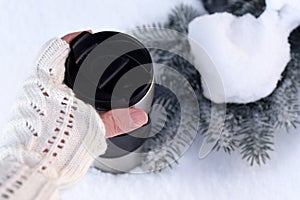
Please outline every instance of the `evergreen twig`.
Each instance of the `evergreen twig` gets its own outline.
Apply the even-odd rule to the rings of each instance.
[[[200,79],[200,75],[193,65],[179,55],[174,52],[181,52],[185,55],[190,55],[190,47],[187,40],[183,41],[168,31],[165,32],[160,29],[165,28],[176,30],[184,34],[188,34],[188,25],[191,20],[198,16],[197,11],[190,6],[180,5],[170,14],[168,23],[155,25],[150,29],[146,27],[134,33],[134,35],[150,46],[154,43],[165,46],[171,49],[175,49],[173,53],[157,48],[150,49],[152,55],[156,63],[164,64],[175,69],[185,77],[189,82],[198,98],[199,108],[201,115],[194,119],[200,121],[200,125],[199,132],[209,139],[215,139],[219,133],[219,138],[215,148],[217,151],[223,149],[225,152],[230,153],[239,148],[243,159],[247,160],[252,165],[265,163],[270,157],[269,153],[273,150],[273,143],[275,131],[279,128],[284,127],[288,130],[292,127],[295,128],[299,123],[300,108],[299,103],[300,69],[300,27],[292,33],[289,40],[291,44],[291,60],[287,66],[277,87],[270,96],[253,103],[245,104],[227,104],[225,123],[221,133],[218,132],[219,127],[209,127],[211,120],[220,120],[217,113],[224,112],[203,96]],[[176,123],[172,123],[182,110],[180,107],[172,106],[176,100],[175,96],[156,93],[155,100],[168,108],[171,114],[169,119],[170,123],[165,125],[164,133],[152,138],[148,142],[148,150],[152,152],[146,161],[152,163],[152,169],[155,171],[159,167],[170,165],[170,159],[178,158],[181,152],[180,145],[185,145],[190,143],[191,137],[187,131],[175,135],[176,129]],[[265,10],[265,0],[238,0],[233,3],[226,5],[227,11],[239,16],[250,13],[257,17]],[[172,84],[176,84],[176,80],[171,77],[163,77]],[[169,101],[163,100],[164,97],[169,98]],[[198,127],[192,127],[191,130],[196,130]]]

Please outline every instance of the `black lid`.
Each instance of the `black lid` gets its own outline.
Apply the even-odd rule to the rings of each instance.
[[[70,43],[71,50],[66,61],[65,84],[72,88],[77,97],[88,103],[95,106],[98,111],[104,111],[111,110],[113,104],[113,108],[124,108],[133,106],[145,96],[151,85],[153,78],[153,69],[151,56],[143,44],[136,39],[126,34],[112,31],[106,31],[93,34],[87,32],[83,32]]]

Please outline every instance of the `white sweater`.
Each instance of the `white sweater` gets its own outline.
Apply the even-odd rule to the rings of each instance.
[[[65,66],[64,68],[65,61],[69,51],[69,45],[64,41],[60,39],[56,39],[50,42],[50,43],[42,54],[36,66],[33,74],[24,84],[23,93],[18,100],[13,110],[13,116],[8,126],[0,136],[0,199],[21,200],[31,200],[36,199],[40,200],[49,199],[54,200],[59,199],[59,190],[68,186],[72,185],[82,178],[96,157],[104,153],[106,149],[105,134],[105,128],[100,117],[93,107],[76,98],[72,90],[63,84]]]

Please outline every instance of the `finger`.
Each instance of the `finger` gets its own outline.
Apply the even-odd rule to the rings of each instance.
[[[110,138],[119,135],[130,132],[136,129],[141,127],[148,122],[148,116],[143,110],[135,108],[132,108],[128,109],[118,109],[112,110],[100,115],[105,126],[106,130],[106,138]]]
[[[62,37],[62,39],[66,41],[68,43],[69,43],[76,37],[81,33],[84,31],[78,31],[80,32],[76,32],[68,34]],[[86,32],[88,32],[92,33],[92,31],[90,30],[86,30]]]

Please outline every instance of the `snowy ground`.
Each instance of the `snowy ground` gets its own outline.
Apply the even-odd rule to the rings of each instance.
[[[296,131],[286,136],[285,133],[279,133],[276,138],[276,151],[272,156],[272,160],[264,167],[250,167],[236,155],[231,156],[221,153],[213,153],[204,160],[197,160],[200,138],[184,156],[173,170],[167,170],[159,174],[127,175],[114,176],[91,170],[81,182],[73,188],[63,193],[63,200],[116,199],[142,199],[146,200],[163,199],[182,200],[203,199],[207,200],[214,199],[222,200],[227,199],[233,200],[238,199],[284,199],[295,200],[300,198],[300,162],[299,158],[300,154],[300,138]],[[0,25],[1,29],[0,38],[0,52],[2,76],[0,80],[0,91],[2,95],[0,102],[0,129],[2,129],[8,117],[9,110],[24,80],[28,76],[43,43],[53,36],[59,36],[72,31],[87,29],[92,29],[96,31],[107,29],[123,30],[133,28],[137,25],[153,22],[164,21],[167,17],[166,13],[180,2],[186,2],[202,9],[197,0],[164,0],[160,1],[146,0],[97,0],[84,0],[47,1],[29,0],[25,1],[9,0],[0,0]]]

